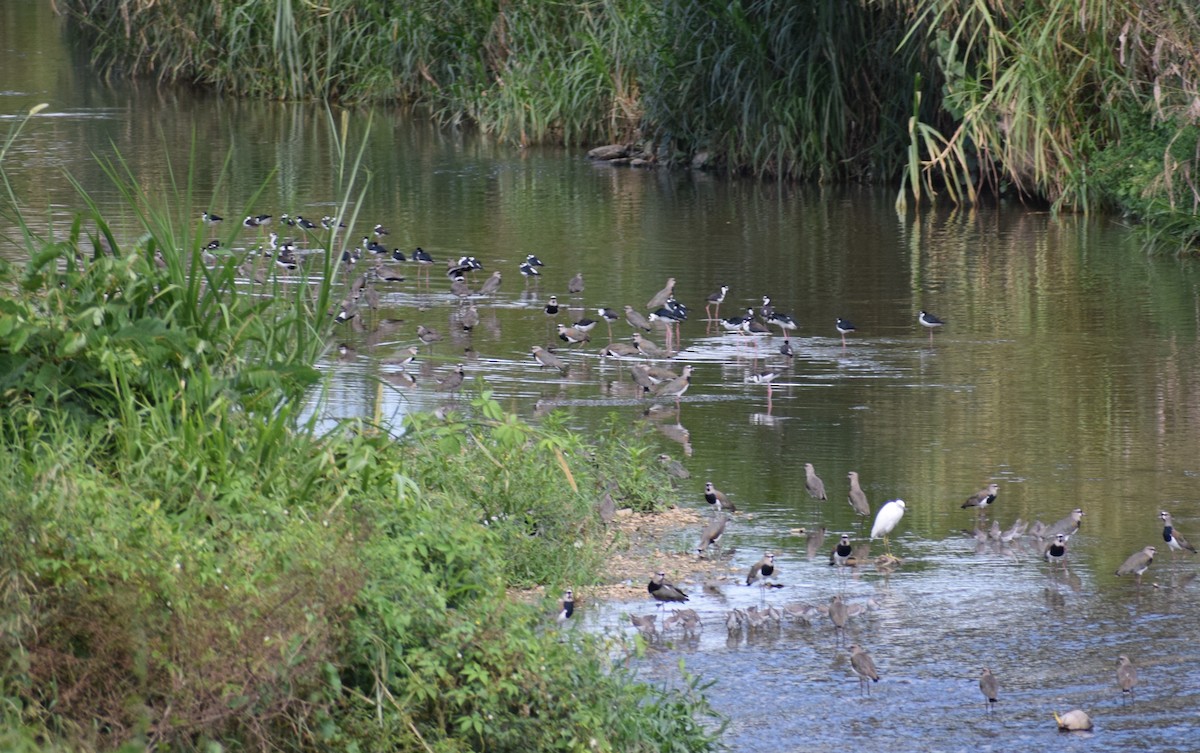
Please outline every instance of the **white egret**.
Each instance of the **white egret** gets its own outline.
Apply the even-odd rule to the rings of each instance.
[[[895,499],[887,502],[880,508],[871,531],[871,540],[882,537],[885,544],[885,549],[890,555],[890,547],[887,536],[895,527],[904,515],[906,507],[903,499]]]

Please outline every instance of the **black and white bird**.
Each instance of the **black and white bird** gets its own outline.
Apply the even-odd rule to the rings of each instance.
[[[827,499],[824,483],[816,474],[812,463],[805,463],[805,470],[806,476],[805,487],[807,492],[812,498],[823,501]]]
[[[202,221],[207,224],[215,224],[223,221],[223,217],[207,211],[202,213]]]
[[[853,548],[848,534],[842,534],[838,544],[834,548],[831,553],[830,564],[840,567],[848,566],[851,562],[853,557]]]
[[[752,565],[747,575],[746,581],[746,585],[750,585],[760,579],[768,579],[775,573],[775,555],[768,551],[759,561]]]
[[[708,481],[705,485],[704,497],[707,503],[711,505],[719,505],[723,509],[731,513],[736,513],[736,507],[730,502],[725,494],[716,488],[712,482]]]
[[[794,318],[791,314],[783,313],[777,311],[773,311],[766,318],[766,325],[779,327],[782,335],[786,337],[787,332],[797,329],[797,324]]]
[[[1173,557],[1175,551],[1187,551],[1193,553],[1197,552],[1196,548],[1192,545],[1174,528],[1171,513],[1167,511],[1161,511],[1159,516],[1164,524],[1162,535],[1164,540],[1168,545]]]
[[[544,263],[534,254],[528,254],[523,263],[533,267],[543,267]]]
[[[789,339],[785,338],[779,349],[779,353],[786,358],[793,359],[795,354]]]
[[[568,588],[565,592],[560,611],[556,619],[559,624],[564,623],[573,616],[575,604],[573,597],[573,591]]]
[[[878,682],[880,677],[873,661],[869,654],[857,644],[852,644],[850,648],[851,656],[851,667],[859,679],[860,695],[865,685],[868,697],[870,694],[870,682]]]
[[[846,345],[846,335],[855,332],[857,328],[853,323],[843,318],[838,317],[836,320],[835,327],[841,336],[842,344],[844,348]]]
[[[545,313],[550,316],[554,316],[558,314],[560,309],[559,303],[557,297],[552,295],[548,300],[544,308]]]
[[[918,314],[918,320],[921,325],[929,330],[932,343],[933,330],[943,326],[944,322],[936,316],[921,309]]]
[[[389,234],[389,231],[380,224],[376,224],[373,229],[373,232],[375,236],[380,238]]]
[[[566,342],[569,346],[581,343],[585,343],[590,341],[590,336],[587,332],[582,332],[572,327],[568,327],[560,322],[557,326],[559,340]]]
[[[296,226],[306,230],[317,229],[317,224],[297,214],[295,221]]]
[[[533,265],[528,262],[522,262],[519,266],[519,271],[522,276],[529,278],[540,276],[541,272]]]
[[[1061,563],[1065,569],[1066,564],[1067,540],[1065,534],[1057,534],[1054,540],[1046,547],[1043,557],[1051,565]]]
[[[706,300],[706,315],[710,318],[716,318],[719,314],[720,304],[724,301],[729,289],[729,285],[722,285],[717,291],[709,295]]]
[[[659,602],[685,602],[689,600],[688,596],[684,591],[669,583],[665,582],[665,572],[660,572],[649,581],[647,589],[650,595]]]
[[[961,505],[961,509],[976,508],[980,511],[982,511],[995,502],[999,489],[998,484],[992,483],[967,498]]]

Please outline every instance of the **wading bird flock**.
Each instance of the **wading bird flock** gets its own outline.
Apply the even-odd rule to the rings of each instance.
[[[689,307],[675,297],[676,280],[673,276],[645,304],[646,315],[631,305],[593,307],[595,319],[583,314],[584,277],[577,272],[565,285],[571,304],[561,306],[557,295],[550,296],[544,308],[553,341],[529,346],[529,354],[539,367],[566,376],[572,364],[564,355],[591,346],[593,329],[603,320],[608,337],[599,357],[635,361],[629,381],[642,399],[674,401],[676,410],[692,384],[693,365],[685,365],[678,373],[667,365],[681,349],[681,325],[689,319]],[[372,333],[394,335],[405,322],[374,317],[381,302],[377,288],[406,281],[403,264],[413,264],[413,277],[431,287],[429,272],[439,262],[420,246],[407,253],[384,242],[389,231],[379,224],[355,246],[338,255],[348,292],[330,312],[335,322]],[[795,317],[779,310],[768,296],[730,316],[720,317],[720,308],[729,298],[730,286],[721,284],[705,299],[706,334],[716,329],[733,336],[751,338],[757,354],[760,339],[778,332],[783,341],[771,355],[783,362],[748,371],[745,382],[766,385],[769,414],[773,383],[796,356],[788,335],[798,327]],[[979,524],[1000,495],[998,483],[989,483],[960,505],[979,515],[973,535],[978,542],[1012,542],[1024,537],[1034,540],[1050,568],[1068,568],[1070,537],[1079,529],[1084,512],[1078,508],[1052,524],[1016,522],[1005,531],[994,521],[986,531]],[[828,617],[840,643],[850,618],[867,612],[871,603],[848,603],[839,593],[826,605],[792,604],[730,610],[723,619],[730,633],[777,627],[784,616],[807,623],[819,616]],[[451,321],[467,335],[481,322],[477,303],[497,294],[504,282],[501,270],[494,270],[477,286],[475,281],[486,269],[475,256],[455,254],[444,260],[447,293],[459,302]],[[247,254],[237,270],[251,282],[264,284],[270,276],[296,273],[308,249],[267,230],[275,220],[271,215],[249,215],[240,223],[243,229],[262,234],[257,250]],[[885,553],[871,561],[867,542],[855,547],[850,533],[842,533],[829,554],[829,563],[840,572],[871,563],[884,574],[902,564],[892,553],[888,536],[900,524],[907,509],[906,501],[894,498],[879,507],[868,538],[883,540]],[[721,541],[738,508],[708,480],[703,493],[714,514],[702,530],[696,552],[701,557],[720,551]],[[431,354],[444,335],[421,322],[412,331],[415,342],[381,364],[400,369],[388,381],[409,388],[418,383],[411,369],[424,345]],[[701,629],[703,622],[694,609],[676,609],[656,627],[658,615],[630,616],[639,633],[651,638],[677,626],[689,633]],[[327,233],[326,240],[346,225],[327,215],[318,222],[283,214],[276,225],[309,240],[314,234]],[[872,657],[861,645],[849,646],[849,664],[864,693],[882,678]],[[646,591],[660,606],[689,602],[689,595],[659,572],[650,579]],[[744,582],[766,589],[778,585],[777,554],[767,551],[750,569]],[[1158,550],[1153,545],[1134,552],[1116,571],[1117,576],[1134,575],[1139,587]],[[1161,511],[1163,541],[1170,552],[1197,552],[1175,527],[1169,511]],[[872,512],[856,471],[849,471],[847,501],[857,515],[867,519]],[[1121,655],[1115,675],[1124,697],[1132,698],[1138,672],[1128,657]],[[540,284],[545,265],[535,254],[528,254],[515,269],[527,286]],[[467,378],[461,361],[433,381],[435,389],[456,394]],[[978,684],[988,711],[1000,700],[1000,680],[985,666]],[[826,487],[811,463],[805,463],[805,489],[814,500],[827,500]],[[1061,729],[1091,729],[1091,719],[1077,709],[1057,717]],[[922,309],[916,315],[917,324],[928,331],[930,343],[945,321]],[[858,329],[850,320],[837,316],[833,327],[845,348]],[[570,620],[577,609],[571,589],[566,591],[556,620],[561,624]],[[213,240],[203,248],[203,261],[217,265],[222,242]],[[659,459],[676,479],[690,476],[682,465],[663,454]],[[806,533],[810,558],[821,548],[826,529]],[[623,323],[631,329],[627,340],[616,339],[612,328]],[[221,216],[205,211],[200,218],[207,227],[222,222]],[[353,357],[354,349],[343,343],[337,349],[341,359]],[[661,345],[650,336],[657,332],[663,337]],[[566,313],[569,324],[556,319]]]

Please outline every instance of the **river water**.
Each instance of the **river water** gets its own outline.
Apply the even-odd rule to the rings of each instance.
[[[605,306],[640,310],[670,276],[691,311],[670,367],[694,366],[692,382],[679,404],[662,400],[650,411],[653,441],[690,469],[677,503],[701,509],[703,481],[712,479],[742,510],[723,540],[731,571],[742,572],[766,550],[778,553],[782,588],[769,592],[728,583],[712,594],[686,581],[704,629],[656,641],[642,665],[649,680],[677,682],[677,660],[715,684],[707,692],[731,722],[726,742],[735,750],[1193,750],[1199,709],[1197,555],[1168,555],[1157,512],[1170,509],[1182,533],[1200,540],[1200,274],[1192,260],[1146,256],[1133,234],[1113,218],[1056,216],[1010,204],[969,211],[896,212],[889,191],[800,187],[593,164],[576,152],[489,142],[385,110],[333,113],[304,104],[235,102],[143,84],[105,86],[74,58],[44,4],[6,3],[0,6],[0,115],[7,123],[41,101],[50,104],[16,142],[6,168],[38,232],[62,234],[82,202],[63,176],[69,173],[110,213],[122,206],[97,161],[121,158],[140,184],[165,197],[191,173],[192,194],[170,208],[185,222],[208,210],[228,217],[213,233],[230,249],[253,248],[266,234],[237,227],[247,213],[334,215],[342,189],[333,134],[343,128],[351,150],[364,143],[368,182],[347,237],[357,239],[382,222],[389,247],[427,249],[437,261],[424,284],[410,263],[406,282],[378,285],[382,305],[338,331],[348,355],[330,350],[325,419],[372,415],[383,376],[382,416],[395,427],[408,411],[437,408],[451,399],[436,383],[462,362],[468,395],[484,388],[527,419],[560,408],[583,433],[615,414],[634,425],[649,407],[630,385],[630,363],[598,357],[609,336],[603,321],[570,353],[551,330]],[[909,506],[890,543],[905,564],[890,574],[867,565],[848,576],[828,566],[827,551],[838,531],[862,538],[864,528],[846,502],[846,473],[857,470],[872,506],[901,497]],[[1035,541],[979,545],[968,535],[976,515],[959,507],[967,495],[993,481],[1001,488],[987,520],[1056,521],[1077,506],[1085,510],[1084,526],[1070,541],[1067,572],[1052,572]],[[724,616],[736,606],[827,603],[835,592],[868,609],[851,620],[843,642],[825,616],[728,635]],[[764,294],[799,324],[789,337],[794,359],[778,356],[782,337],[731,335],[705,317],[705,299],[722,284],[730,287],[720,317],[759,305]],[[481,323],[468,335],[444,271],[446,258],[477,256],[476,289],[494,269],[504,275],[498,293],[473,299]],[[629,630],[625,615],[653,612],[650,600],[581,609],[581,623],[594,629]],[[872,654],[884,678],[861,698],[844,644],[857,642]],[[414,344],[419,323],[444,335],[421,352],[410,387],[387,362]],[[1051,713],[1077,707],[1089,710],[1098,725],[1092,737],[1059,737]],[[1140,587],[1113,572],[1130,553],[1152,543],[1161,549]],[[1122,698],[1114,679],[1117,655],[1129,654],[1142,673],[1134,702]],[[989,716],[975,682],[983,665],[1000,677],[1001,701]],[[532,361],[530,347],[556,344],[570,367],[565,377]],[[813,560],[793,528],[826,526],[831,536]],[[813,463],[830,492],[824,503],[806,495],[804,463]],[[20,259],[10,216],[5,215],[0,257]],[[540,279],[527,282],[517,270],[528,253],[545,262]],[[770,394],[747,375],[766,366],[779,370]],[[931,337],[915,319],[922,308],[946,321]],[[668,551],[689,552],[698,537],[690,532],[664,544]],[[574,308],[551,318],[543,310],[550,294]],[[844,345],[833,323],[840,316],[858,325]],[[612,326],[613,339],[628,342],[632,329],[622,319]],[[586,281],[581,295],[566,292],[576,272]],[[380,319],[404,320],[389,332],[374,329]]]

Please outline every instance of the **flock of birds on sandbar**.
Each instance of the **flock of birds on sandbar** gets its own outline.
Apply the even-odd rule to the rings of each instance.
[[[629,376],[642,397],[679,401],[692,384],[693,366],[685,365],[677,372],[666,365],[681,350],[680,325],[689,319],[690,308],[675,297],[676,280],[672,277],[645,303],[645,315],[632,305],[594,307],[595,316],[569,316],[587,308],[561,305],[557,295],[549,295],[544,307],[558,343],[531,345],[529,355],[539,366],[567,374],[571,364],[563,356],[592,343],[592,332],[603,321],[609,337],[598,353],[603,358],[634,360]],[[378,286],[403,282],[408,278],[401,264],[415,264],[416,277],[429,285],[429,271],[439,262],[419,246],[407,254],[383,242],[389,231],[377,224],[371,233],[339,256],[349,282],[348,293],[330,313],[336,322],[378,333],[399,333],[404,321],[362,316],[381,307]],[[779,608],[766,604],[766,590],[780,587],[777,554],[767,551],[746,573],[745,584],[762,586],[760,607],[734,608],[722,619],[729,635],[778,628],[785,619],[807,624],[828,618],[840,646],[848,621],[871,610],[874,602],[850,602],[839,592],[826,604],[791,602]],[[787,365],[795,356],[789,334],[797,329],[795,317],[776,308],[769,296],[762,296],[760,304],[724,318],[719,315],[731,288],[720,284],[705,300],[706,335],[717,328],[732,335],[762,338],[777,329],[783,340],[774,353]],[[1003,530],[998,521],[966,532],[980,544],[1014,545],[1025,541],[1052,568],[1067,569],[1070,537],[1079,530],[1085,512],[1078,507],[1053,524],[1017,522]],[[828,555],[830,565],[842,573],[871,563],[881,573],[891,572],[903,562],[892,554],[888,537],[901,522],[908,506],[903,499],[892,499],[879,506],[867,541],[855,546],[850,533],[839,534]],[[450,322],[468,334],[480,323],[478,303],[496,295],[503,284],[501,270],[494,270],[476,287],[475,277],[486,272],[483,263],[474,256],[456,254],[443,261],[448,289],[459,305]],[[249,279],[263,283],[268,258],[284,273],[298,269],[303,249],[272,231],[239,268]],[[710,480],[703,494],[714,513],[701,532],[695,554],[702,558],[716,553],[737,508]],[[630,615],[631,625],[651,640],[675,629],[691,634],[703,628],[702,617],[693,609],[676,607],[659,623],[660,614]],[[440,331],[420,323],[414,329],[415,342],[381,364],[400,367],[392,382],[412,387],[418,381],[411,371],[424,345],[431,349],[444,338]],[[881,676],[870,653],[857,642],[847,648],[850,667],[866,695]],[[646,592],[660,607],[688,602],[691,596],[659,571],[650,578]],[[1157,554],[1156,546],[1147,546],[1131,554],[1116,571],[1116,576],[1134,575],[1138,584]],[[306,234],[346,227],[328,215],[317,222],[284,214],[279,224]],[[848,471],[847,504],[865,521],[872,510],[856,471]],[[999,495],[999,485],[991,482],[960,504],[984,517]],[[1174,527],[1169,511],[1161,511],[1162,537],[1171,552],[1197,552]],[[1130,699],[1138,680],[1136,666],[1123,654],[1116,667],[1117,686]],[[1000,697],[1000,679],[986,666],[979,675],[979,688],[989,712]],[[545,265],[535,254],[529,254],[516,266],[526,285],[537,284]],[[1091,730],[1089,715],[1077,709],[1055,717],[1061,730]],[[461,362],[436,381],[439,390],[456,393],[467,378]],[[827,532],[822,526],[814,530],[800,529],[810,560],[822,550]],[[772,382],[783,372],[780,366],[749,371],[746,382],[766,385],[769,406]],[[825,486],[811,463],[805,463],[807,493],[816,500],[827,500]],[[573,590],[566,590],[556,621],[567,623],[577,613]],[[930,336],[945,323],[936,315],[920,309],[915,320]],[[241,226],[263,232],[275,219],[268,215],[246,216]],[[833,323],[844,348],[857,326],[840,316]],[[584,293],[583,275],[571,276],[564,291],[574,298]],[[660,455],[672,475],[681,478],[691,476],[676,460]],[[871,560],[869,543],[882,538],[886,552]],[[215,263],[219,240],[205,246],[205,263]],[[632,330],[628,339],[616,340],[612,326],[623,324]],[[205,211],[201,218],[207,225],[221,222],[221,217]],[[338,345],[339,358],[354,356],[350,345]],[[570,324],[555,321],[560,314],[568,314]],[[662,344],[650,336],[660,332]],[[706,583],[705,591],[720,587]]]

